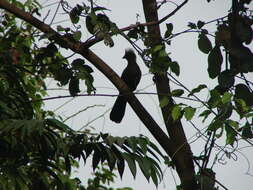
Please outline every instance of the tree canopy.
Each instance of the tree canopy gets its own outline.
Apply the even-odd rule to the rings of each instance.
[[[0,189],[12,190],[17,189],[69,189],[113,189],[103,185],[113,183],[115,168],[121,178],[127,165],[135,178],[138,170],[157,186],[163,178],[162,163],[175,170],[181,182],[175,189],[194,190],[198,189],[213,190],[220,188],[227,189],[216,176],[213,166],[220,157],[212,157],[215,147],[229,157],[237,151],[239,143],[243,142],[252,148],[252,130],[253,98],[251,76],[253,69],[253,54],[251,50],[253,35],[253,13],[251,0],[232,0],[227,15],[208,21],[199,20],[195,23],[186,18],[187,30],[175,31],[176,23],[169,21],[190,2],[186,0],[180,2],[168,1],[142,0],[145,22],[136,22],[122,28],[108,14],[110,7],[102,6],[99,1],[90,0],[77,3],[60,0],[54,13],[48,11],[47,15],[42,15],[43,7],[38,1],[0,0],[0,7],[0,163]],[[94,82],[100,78],[95,76],[96,72],[101,72],[118,90],[156,141],[151,140],[145,136],[121,137],[102,132],[94,133],[90,130],[75,130],[66,123],[64,117],[44,108],[46,100],[51,99],[55,101],[62,98],[83,96],[84,101],[87,96],[97,96],[97,87]],[[92,50],[93,45],[104,42],[104,48],[112,48],[118,42],[113,36],[121,36],[133,48],[148,70],[155,86],[163,121],[162,125],[157,122],[146,107],[144,102],[140,102],[129,88],[104,59]],[[201,54],[205,53],[208,77],[217,81],[214,88],[202,83],[190,90],[179,78],[182,65],[170,56],[174,39],[191,33],[197,34],[196,42]],[[72,169],[77,168],[81,159],[86,162],[89,157],[92,161],[92,167],[95,172],[94,178],[86,185],[82,184],[80,179],[71,175]],[[192,152],[191,144],[183,128],[185,122],[194,126],[205,142],[203,150],[198,154]],[[50,78],[55,80],[58,87],[68,87],[69,96],[48,97],[47,80]],[[68,15],[70,25],[66,27],[63,23],[53,24],[55,17],[60,17],[59,9]],[[175,9],[158,18],[159,10],[168,5],[174,5]],[[193,118],[199,119],[207,127],[203,129],[194,125]],[[206,100],[199,97],[199,93],[206,93]],[[45,21],[49,15],[53,18],[50,23]],[[228,146],[232,148],[231,153],[223,149]],[[172,90],[172,83],[176,84],[177,88]],[[72,55],[66,55],[65,51],[70,51]],[[208,0],[205,2],[211,5],[212,1]],[[218,142],[224,138],[221,146]],[[85,85],[85,94],[82,90]]]

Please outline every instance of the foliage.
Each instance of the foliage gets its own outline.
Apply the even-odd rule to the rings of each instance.
[[[183,151],[186,143],[183,139],[175,139],[176,150],[172,155],[166,150],[167,156],[163,155],[156,145],[147,138],[142,136],[136,137],[115,137],[108,134],[92,134],[86,131],[82,132],[75,131],[68,126],[51,111],[43,110],[43,98],[46,94],[45,78],[53,78],[59,86],[67,86],[71,97],[78,96],[80,92],[80,85],[85,86],[88,94],[96,94],[92,67],[87,64],[83,58],[70,59],[62,54],[62,48],[69,48],[65,41],[57,40],[48,34],[43,34],[30,23],[20,20],[14,15],[1,9],[0,28],[0,153],[1,170],[0,181],[0,189],[49,189],[113,189],[102,184],[107,183],[112,184],[116,169],[122,179],[126,163],[135,178],[138,168],[148,180],[152,179],[156,187],[162,178],[163,174],[159,163],[165,160],[167,165],[177,169],[182,180],[180,161],[176,156]],[[187,30],[179,32],[175,31],[174,23],[166,23],[162,20],[156,23],[139,23],[120,30],[107,14],[110,8],[100,6],[91,0],[89,5],[85,3],[79,4],[72,7],[65,1],[61,1],[59,5],[68,14],[73,27],[64,27],[60,25],[56,26],[57,31],[62,37],[74,42],[79,46],[78,42],[84,37],[80,22],[85,21],[85,27],[91,36],[87,41],[85,49],[103,39],[105,46],[114,47],[113,35],[122,35],[138,52],[152,75],[156,85],[160,83],[165,84],[162,89],[167,89],[166,94],[159,94],[159,84],[158,88],[159,103],[165,119],[165,125],[171,124],[171,128],[176,131],[183,118],[188,122],[197,117],[204,123],[208,122],[205,134],[206,139],[205,149],[198,155],[192,158],[190,152],[185,152],[198,169],[195,182],[203,189],[217,189],[215,185],[216,179],[212,167],[209,168],[210,156],[217,139],[226,136],[225,145],[233,147],[241,138],[252,145],[250,141],[253,137],[252,126],[253,103],[252,82],[248,79],[248,75],[253,72],[253,54],[249,47],[252,43],[253,35],[253,18],[252,11],[249,7],[251,1],[235,0],[231,1],[231,8],[226,16],[210,21],[189,22]],[[175,37],[190,32],[196,33],[197,48],[207,56],[207,71],[209,78],[217,80],[217,85],[211,89],[206,84],[201,84],[190,90],[177,79],[180,75],[180,64],[172,59],[166,48],[170,46]],[[94,171],[94,178],[89,180],[87,187],[83,186],[78,178],[73,178],[70,173],[78,164],[77,160],[83,159],[85,163],[90,156],[92,157],[92,167]],[[41,7],[37,1],[27,1],[23,3],[12,0],[13,5],[39,17]],[[154,25],[159,27],[159,24],[166,29],[158,43],[147,28]],[[199,103],[201,108],[195,107],[191,104],[175,103],[174,98],[192,100]],[[180,88],[170,91],[168,80],[174,81]],[[197,96],[204,91],[208,94],[208,100],[202,100]],[[169,140],[175,138],[168,128]],[[162,145],[164,139],[159,135],[158,142]],[[212,24],[215,29],[215,33],[207,27]],[[178,185],[178,189],[184,188]],[[179,5],[176,10],[181,9]]]

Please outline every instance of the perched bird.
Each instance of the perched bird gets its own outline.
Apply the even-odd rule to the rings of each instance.
[[[141,71],[139,67],[136,62],[136,56],[133,50],[132,49],[128,49],[125,51],[125,55],[122,57],[126,59],[128,63],[127,66],[123,72],[121,76],[121,78],[128,86],[131,90],[132,91],[134,91],[139,83],[141,78]],[[124,116],[127,102],[125,97],[120,93],[115,102],[111,111],[110,115],[110,119],[115,122],[119,124],[122,120]]]

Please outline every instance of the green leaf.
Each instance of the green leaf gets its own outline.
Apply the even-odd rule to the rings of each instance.
[[[223,62],[223,58],[220,48],[217,46],[215,46],[210,52],[208,56],[208,73],[210,78],[213,79],[215,78],[220,74],[222,62]]]
[[[164,45],[156,45],[153,49],[152,47],[152,52],[155,53],[162,50],[163,48],[164,50]]]
[[[172,110],[172,114],[171,112],[173,120],[175,121],[179,119],[182,115],[181,108],[179,105],[175,105]]]
[[[171,71],[178,76],[179,76],[180,72],[180,68],[178,63],[175,61],[172,62],[171,61],[169,65],[171,70]]]
[[[163,37],[168,38],[170,36],[171,36],[173,28],[173,24],[171,23],[170,23],[166,24],[167,31],[166,29],[165,36]]]
[[[167,96],[163,96],[161,100],[160,98],[160,107],[163,108],[168,105],[169,101],[169,98]]]
[[[171,96],[179,97],[184,94],[184,90],[180,89],[176,89],[171,92]]]
[[[194,94],[199,92],[203,89],[207,88],[208,87],[204,84],[200,84],[199,86],[193,89],[192,90],[189,94],[188,97],[192,96]]]
[[[196,111],[196,109],[191,107],[190,105],[189,107],[185,107],[184,110],[184,115],[187,121],[191,120],[193,117]]]
[[[126,153],[122,153],[123,158],[127,161],[129,167],[132,174],[135,179],[136,176],[136,165],[135,161],[132,157],[132,156]]]
[[[198,46],[199,50],[206,54],[207,54],[211,51],[212,47],[212,45],[210,41],[206,35],[202,33],[199,35],[198,44]]]
[[[222,103],[225,104],[232,101],[231,100],[231,99],[233,95],[230,93],[229,92],[225,92],[221,99]]]
[[[81,39],[81,35],[82,35],[81,31],[77,31],[73,33],[73,38],[77,41],[79,41]]]
[[[74,131],[67,125],[60,121],[56,119],[52,118],[53,119],[46,119],[46,121],[45,121],[47,125],[52,126],[61,131],[69,132],[72,131],[70,132]]]
[[[232,146],[233,146],[233,145],[236,140],[237,133],[235,131],[232,127],[233,126],[225,125],[226,137],[226,144],[228,144]]]
[[[199,117],[204,117],[202,121],[202,122],[206,122],[205,121],[207,118],[212,112],[209,110],[204,110],[203,112],[199,114]]]
[[[222,128],[224,124],[223,123],[221,120],[217,120],[213,121],[208,127],[208,130],[215,131],[220,128]]]

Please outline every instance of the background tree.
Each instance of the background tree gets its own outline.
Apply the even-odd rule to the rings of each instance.
[[[251,1],[235,0],[231,1],[231,8],[226,16],[207,22],[201,20],[196,23],[189,22],[187,30],[178,33],[173,31],[173,23],[166,23],[168,19],[175,16],[188,1],[183,1],[171,12],[159,19],[157,11],[169,1],[143,0],[142,4],[146,22],[132,25],[121,29],[106,14],[110,7],[101,7],[92,1],[82,3],[71,7],[66,1],[60,1],[59,5],[68,15],[74,27],[64,27],[59,25],[54,29],[37,18],[40,14],[40,5],[35,1],[29,1],[22,3],[15,1],[1,1],[0,6],[3,10],[1,24],[1,51],[0,58],[2,63],[1,70],[1,140],[1,180],[3,189],[21,188],[26,189],[34,189],[39,186],[44,189],[65,188],[73,189],[83,188],[78,181],[70,177],[71,166],[75,166],[76,158],[86,160],[92,152],[92,165],[94,170],[99,163],[107,162],[111,170],[116,167],[122,177],[126,162],[133,175],[136,175],[136,162],[146,178],[152,178],[153,182],[157,185],[162,173],[158,163],[158,159],[164,159],[168,165],[176,170],[181,182],[179,189],[216,189],[216,184],[226,189],[215,175],[210,164],[211,154],[214,148],[218,146],[217,141],[225,132],[226,139],[225,144],[237,149],[235,145],[242,139],[252,147],[252,82],[247,79],[248,73],[253,71],[252,67],[253,55],[249,47],[252,40],[252,10],[249,9]],[[44,80],[48,77],[52,77],[62,86],[68,85],[71,97],[80,95],[79,83],[85,81],[88,95],[95,93],[96,89],[93,85],[93,70],[81,57],[85,58],[108,78],[126,98],[131,107],[162,148],[166,155],[162,154],[153,142],[144,137],[114,137],[107,134],[102,134],[93,135],[86,131],[77,132],[66,125],[50,111],[43,111],[42,106],[46,89]],[[111,37],[115,35],[122,35],[135,49],[139,54],[152,75],[155,84],[166,131],[161,128],[117,74],[98,56],[89,48],[103,40],[106,46],[112,47],[115,43]],[[198,47],[203,53],[208,54],[208,74],[211,79],[217,79],[218,83],[213,90],[202,84],[190,90],[177,79],[180,73],[180,65],[172,59],[166,49],[176,36],[192,32],[198,34]],[[198,108],[184,103],[176,103],[175,98],[197,101],[201,112],[198,116],[208,123],[208,127],[202,134],[206,141],[204,150],[198,155],[193,155],[185,134],[182,122],[184,118],[190,123]],[[78,26],[80,20],[85,20],[86,28],[92,36],[81,43],[82,31]],[[80,55],[80,57],[71,61],[60,52],[62,47]],[[208,89],[209,98],[205,101],[200,99],[196,94],[204,89]],[[210,32],[207,27],[211,24],[216,24],[216,32]],[[179,88],[171,91],[171,82],[178,84]],[[160,29],[163,24],[167,27],[163,35]],[[43,40],[47,45],[42,45],[37,40]]]

